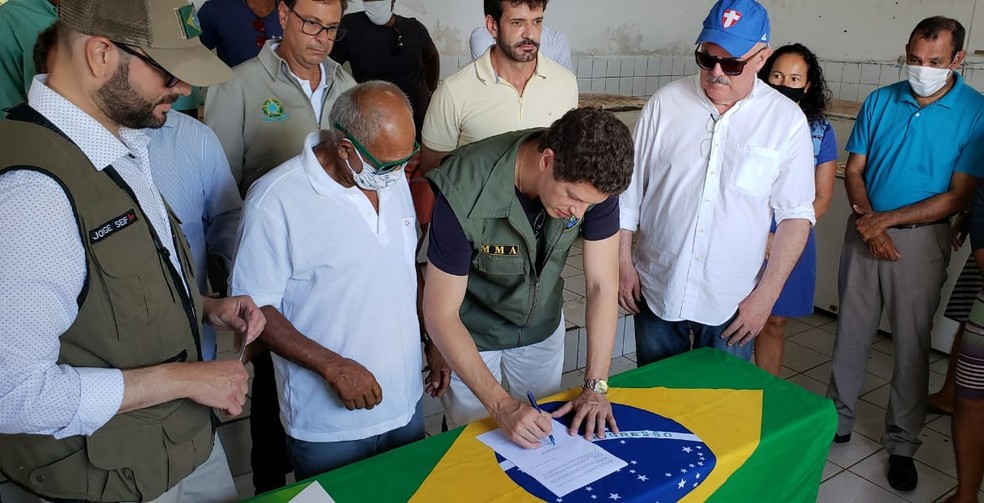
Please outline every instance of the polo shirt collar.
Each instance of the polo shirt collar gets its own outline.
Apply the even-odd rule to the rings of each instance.
[[[495,45],[489,47],[482,56],[480,56],[475,62],[477,78],[486,85],[491,85],[499,82],[499,78],[492,65],[491,58],[491,53]],[[538,77],[546,79],[548,76],[543,71],[543,52],[538,50],[536,67],[531,78]]]
[[[953,87],[942,97],[930,105],[939,105],[951,109],[957,106],[958,96],[961,89],[965,84],[961,74],[956,71],[951,72],[955,77],[955,81]],[[897,87],[896,94],[896,101],[910,103],[918,108],[921,107],[911,91],[911,86],[907,83]]]
[[[521,211],[520,203],[514,195],[516,190],[514,185],[516,158],[519,146],[535,134],[542,132],[546,128],[536,128],[528,130],[516,140],[512,147],[501,156],[493,168],[486,183],[469,214],[469,218],[508,218],[511,214],[514,207]],[[514,203],[507,205],[503,204],[503,198]]]
[[[275,48],[281,43],[281,39],[269,39],[257,55],[257,59],[273,80],[276,80],[281,73],[289,79],[292,79],[288,64],[275,52]],[[327,56],[321,63],[323,73],[327,78],[323,80],[333,80],[333,77],[341,66]]]
[[[313,190],[318,194],[322,196],[328,196],[339,193],[344,192],[345,188],[336,182],[327,172],[321,164],[313,149],[320,144],[320,131],[315,131],[308,134],[305,140],[299,159]]]

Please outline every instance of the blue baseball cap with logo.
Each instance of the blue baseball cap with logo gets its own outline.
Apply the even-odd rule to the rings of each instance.
[[[768,43],[770,38],[770,27],[768,14],[765,8],[754,0],[719,0],[711,9],[703,23],[703,28],[696,42],[698,44],[706,42],[713,43],[721,47],[733,57],[738,58],[750,51],[756,43]]]

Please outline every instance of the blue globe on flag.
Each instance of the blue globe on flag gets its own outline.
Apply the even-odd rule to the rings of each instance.
[[[596,444],[615,456],[625,461],[628,465],[614,473],[563,496],[559,497],[496,452],[496,460],[507,475],[518,485],[534,496],[547,502],[566,503],[632,502],[665,503],[678,501],[703,483],[716,465],[716,457],[704,442],[681,424],[655,413],[629,406],[612,403],[613,411],[620,431],[617,435],[607,431],[604,439],[594,439]],[[564,402],[541,403],[543,411],[551,412],[560,407]],[[558,420],[563,424],[570,425],[573,412]],[[568,433],[555,431],[554,435]]]

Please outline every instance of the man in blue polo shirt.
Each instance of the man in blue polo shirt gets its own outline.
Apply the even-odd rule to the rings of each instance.
[[[950,216],[968,207],[984,166],[984,98],[955,72],[964,60],[964,28],[957,20],[935,16],[921,21],[911,33],[906,49],[907,80],[876,90],[866,99],[846,148],[850,153],[844,181],[855,214],[849,218],[840,263],[840,310],[833,356],[832,375],[827,395],[834,400],[839,416],[836,444],[850,440],[871,342],[885,307],[893,333],[895,360],[883,444],[889,455],[888,483],[897,490],[912,491],[919,478],[912,457],[921,443],[918,436],[924,423],[927,408],[930,337],[949,258]]]

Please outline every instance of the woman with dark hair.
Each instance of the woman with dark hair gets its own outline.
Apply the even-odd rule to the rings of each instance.
[[[836,170],[837,146],[832,126],[826,118],[830,92],[825,82],[816,55],[803,45],[797,44],[783,46],[775,50],[758,74],[759,78],[790,99],[798,103],[806,116],[812,134],[816,170],[815,178],[816,192],[814,207],[817,220],[827,211],[832,197]],[[816,278],[816,244],[812,229],[808,241],[799,261],[791,273],[770,317],[755,341],[755,360],[759,366],[775,375],[780,373],[784,349],[785,326],[789,317],[805,316],[812,313]],[[776,232],[776,225],[773,221],[771,232]]]

